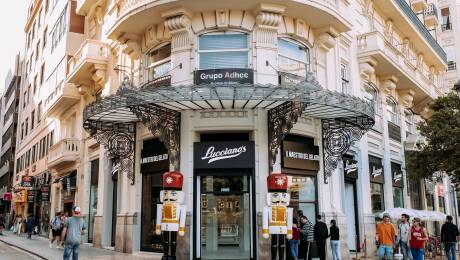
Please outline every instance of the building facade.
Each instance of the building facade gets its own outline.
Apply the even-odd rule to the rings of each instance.
[[[442,34],[438,2],[393,0],[383,1],[356,0],[312,1],[206,1],[119,1],[111,0],[47,1],[36,0],[32,3],[26,28],[27,41],[18,126],[16,182],[34,177],[30,188],[20,185],[23,190],[38,192],[33,203],[16,203],[17,212],[40,212],[49,204],[48,216],[79,204],[88,223],[87,241],[98,247],[112,247],[118,251],[132,253],[144,251],[162,255],[162,237],[155,235],[156,210],[162,185],[162,173],[173,169],[184,174],[185,204],[187,208],[186,236],[178,239],[178,255],[183,259],[217,259],[224,254],[226,259],[269,259],[270,242],[262,238],[262,210],[266,202],[266,178],[270,173],[283,172],[289,175],[289,190],[296,217],[301,210],[312,222],[319,213],[326,222],[336,218],[341,229],[343,257],[348,259],[356,251],[369,255],[376,253],[374,245],[376,214],[395,207],[428,209],[426,187],[434,186],[439,199],[433,199],[433,205],[451,215],[456,209],[454,195],[446,178],[427,184],[407,179],[405,155],[418,144],[417,123],[430,116],[429,103],[442,93],[448,59],[438,41]],[[39,199],[42,187],[49,187],[50,203]]]

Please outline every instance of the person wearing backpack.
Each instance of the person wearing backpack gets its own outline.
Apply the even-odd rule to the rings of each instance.
[[[398,237],[399,241],[398,243],[401,249],[401,252],[403,256],[403,260],[410,260],[412,259],[411,250],[410,248],[408,238],[409,240],[410,227],[411,229],[409,222],[410,217],[406,214],[402,214],[401,217],[401,223],[399,223],[398,228]]]
[[[61,214],[64,212],[58,212],[51,222],[52,233],[52,237],[50,241],[49,247],[51,248],[53,247],[53,243],[56,239],[56,248],[61,248],[60,245],[60,240],[63,224],[61,220]]]

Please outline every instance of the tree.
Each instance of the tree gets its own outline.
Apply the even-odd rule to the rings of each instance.
[[[432,117],[421,123],[418,127],[420,134],[426,138],[426,145],[422,146],[421,151],[411,152],[407,155],[406,163],[408,175],[411,179],[430,178],[433,174],[445,172],[451,178],[451,182],[458,188],[460,188],[460,98],[453,93],[444,96],[438,97],[430,106],[433,112]]]

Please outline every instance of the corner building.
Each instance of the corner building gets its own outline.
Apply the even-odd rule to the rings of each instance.
[[[289,175],[290,206],[302,211],[313,223],[315,214],[321,214],[325,220],[336,219],[341,229],[343,258],[348,259],[354,251],[364,251],[368,255],[374,255],[375,214],[389,208],[411,206],[405,169],[405,144],[414,139],[416,122],[429,116],[428,103],[440,95],[443,74],[447,67],[446,55],[432,34],[438,30],[437,17],[425,1],[390,0],[386,1],[217,1],[77,1],[76,13],[85,17],[84,34],[86,38],[68,61],[66,84],[72,84],[81,96],[80,104],[85,106],[83,113],[77,113],[75,123],[81,122],[86,131],[76,131],[76,137],[80,140],[83,165],[77,173],[79,204],[88,213],[89,233],[95,247],[113,247],[118,251],[133,253],[144,251],[162,254],[161,237],[153,234],[162,173],[171,169],[183,172],[187,211],[186,236],[178,239],[178,259],[270,259],[270,241],[262,238],[261,221],[267,193],[266,178],[271,172],[283,172]],[[360,248],[365,240],[368,246]]]

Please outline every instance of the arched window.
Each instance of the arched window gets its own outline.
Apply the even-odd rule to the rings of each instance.
[[[297,75],[302,77],[306,77],[307,72],[310,71],[310,58],[309,49],[305,46],[295,41],[288,39],[284,38],[280,38],[278,41],[278,66],[281,71]]]
[[[210,33],[199,36],[198,47],[198,69],[211,69],[234,68],[249,68],[249,46],[248,35],[244,33],[229,31],[222,32]]]
[[[415,132],[415,127],[413,115],[412,111],[408,109],[407,108],[404,112],[405,114],[405,118],[406,132],[406,136],[410,134],[414,134]]]
[[[378,92],[376,88],[370,83],[369,83],[364,86],[364,89],[367,94],[366,96],[365,94],[365,99],[370,102],[373,102],[374,108],[374,112],[377,114],[379,111]]]
[[[398,107],[396,101],[392,98],[388,97],[386,101],[387,103],[387,111],[388,121],[393,123],[397,125],[399,125],[398,122],[399,117],[398,116]]]
[[[150,51],[146,55],[146,83],[154,80],[166,76],[170,72],[171,68],[171,45],[169,42],[168,44],[162,45]]]

